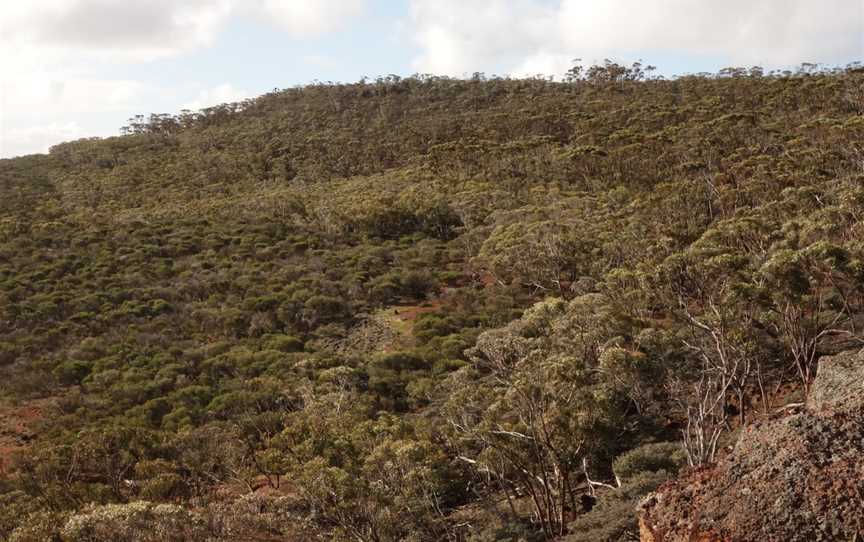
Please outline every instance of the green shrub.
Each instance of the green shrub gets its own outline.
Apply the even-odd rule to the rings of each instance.
[[[619,542],[639,539],[636,507],[642,498],[670,478],[670,474],[665,471],[652,472],[646,471],[632,478],[619,489],[605,491],[599,495],[598,502],[593,508],[568,525],[568,533],[563,542]]]
[[[434,363],[432,370],[434,374],[439,375],[457,370],[462,367],[466,366],[468,363],[462,360],[448,358],[439,360]]]
[[[70,360],[62,363],[54,369],[54,374],[63,385],[76,385],[81,383],[91,372],[91,364],[87,362],[74,360]]]
[[[268,335],[264,337],[267,348],[286,353],[302,352],[304,349],[304,345],[303,341],[293,336],[287,335]]]
[[[657,472],[664,471],[674,474],[686,463],[686,455],[680,443],[666,442],[660,442],[643,445],[627,452],[617,458],[613,464],[613,469],[616,475],[624,482],[646,472]]]
[[[10,365],[16,361],[19,355],[19,352],[16,346],[12,344],[4,342],[0,342],[0,367],[7,365]]]
[[[401,291],[404,296],[414,299],[422,299],[435,287],[434,282],[430,274],[426,272],[414,271],[410,271],[401,276]]]
[[[470,533],[467,539],[468,542],[543,542],[546,538],[542,531],[538,530],[535,526],[525,522],[514,521],[511,519],[505,520],[498,517],[486,517],[483,522],[476,522],[477,528]]]
[[[370,365],[370,370],[382,370],[399,372],[423,370],[428,368],[428,363],[420,356],[411,352],[393,352],[395,353],[384,354],[375,358]]]
[[[317,295],[308,299],[304,304],[304,318],[310,325],[315,326],[339,321],[343,319],[348,315],[350,307],[344,300],[325,295]]]
[[[70,517],[61,530],[62,542],[89,542],[113,540],[128,542],[179,542],[187,540],[203,539],[206,535],[206,526],[202,520],[180,506],[139,501],[126,504],[91,505],[80,512]]]

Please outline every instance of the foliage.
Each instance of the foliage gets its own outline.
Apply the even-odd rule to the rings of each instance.
[[[665,79],[653,76],[650,65],[574,67],[562,83],[546,79],[389,77],[349,84],[313,84],[196,112],[133,118],[121,137],[64,142],[45,154],[0,161],[0,424],[15,442],[0,450],[0,539],[119,539],[143,524],[164,526],[139,535],[281,540],[300,533],[321,539],[619,540],[633,535],[633,502],[679,468],[683,451],[693,465],[713,459],[733,423],[747,423],[772,404],[771,392],[794,380],[807,390],[820,355],[860,340],[864,297],[864,158],[860,68],[770,73],[754,68]]]

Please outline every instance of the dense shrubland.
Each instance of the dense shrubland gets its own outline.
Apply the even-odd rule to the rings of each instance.
[[[133,118],[121,137],[63,143],[44,155],[0,161],[0,389],[5,406],[52,398],[25,451],[0,464],[0,538],[15,540],[325,539],[364,540],[632,540],[635,502],[683,466],[713,461],[732,430],[768,409],[790,383],[808,390],[818,355],[859,340],[864,292],[864,72],[860,69],[763,74],[760,69],[652,80],[650,68],[608,65],[569,72],[567,81],[390,77],[348,85],[316,84],[193,113]]]

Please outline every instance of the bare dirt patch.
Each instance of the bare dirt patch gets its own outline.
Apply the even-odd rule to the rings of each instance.
[[[36,425],[44,416],[53,403],[52,399],[37,399],[16,404],[0,403],[0,476],[4,476],[8,472],[13,456],[17,453],[26,449],[28,445],[36,436]]]

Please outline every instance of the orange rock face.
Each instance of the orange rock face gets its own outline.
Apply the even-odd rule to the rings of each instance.
[[[640,542],[662,542],[662,537],[660,537],[652,531],[647,522],[645,517],[640,517],[639,522]]]

